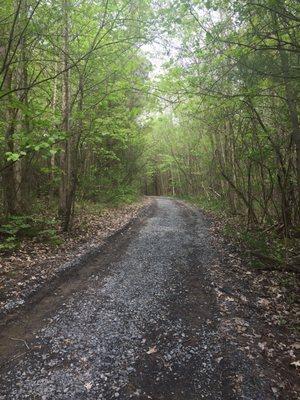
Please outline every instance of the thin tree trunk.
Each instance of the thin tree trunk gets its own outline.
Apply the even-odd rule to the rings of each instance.
[[[20,81],[21,85],[24,89],[21,93],[20,97],[20,101],[23,103],[25,111],[20,110],[20,121],[21,119],[20,127],[25,135],[29,138],[30,128],[30,123],[28,113],[29,108],[28,89],[28,65],[27,42],[25,34],[21,37],[20,44],[20,54],[21,58],[20,63],[21,63],[20,70]],[[26,208],[25,193],[24,186],[23,182],[26,181],[26,159],[20,159],[14,164],[15,170],[15,181],[16,187],[15,189],[17,206],[19,210]],[[28,12],[28,5],[27,0],[24,0],[21,10],[21,16],[23,24],[26,24],[27,20]],[[16,149],[20,146],[17,142],[15,143]]]
[[[69,228],[71,213],[71,208],[69,196],[70,192],[71,157],[70,138],[69,139],[70,132],[70,79],[69,75],[70,73],[68,68],[69,60],[69,14],[68,10],[69,2],[68,0],[62,0],[63,16],[64,25],[63,32],[63,48],[62,61],[64,73],[62,79],[62,128],[67,137],[67,138],[64,144],[60,159],[61,175],[61,180],[59,194],[59,213],[62,223],[62,229],[66,232]]]
[[[18,209],[16,199],[16,194],[15,169],[14,164],[10,164],[3,170],[2,175],[4,194],[4,209],[6,215],[12,215],[17,213]],[[15,131],[16,115],[16,110],[11,108],[7,105],[5,109],[4,117],[6,122],[5,137],[5,151],[8,152],[14,153],[15,149],[14,141],[13,136]],[[5,80],[3,88],[8,91],[11,89],[12,77],[12,73],[9,69],[6,73]],[[10,99],[9,95],[5,101],[9,103]]]
[[[292,140],[294,144],[295,148],[296,158],[296,168],[297,190],[297,221],[300,221],[300,127],[297,106],[298,99],[293,86],[292,82],[290,80],[290,69],[289,64],[288,55],[284,48],[280,35],[280,29],[278,21],[278,15],[275,13],[273,13],[274,29],[275,27],[278,43],[278,50],[281,64],[281,68],[284,85],[285,89],[286,97],[286,101],[289,113],[290,120],[292,129]],[[279,1],[278,6],[284,9],[284,2]]]
[[[52,184],[50,184],[49,199],[50,200],[54,198],[55,192],[55,185],[53,184],[55,179],[55,170],[56,158],[55,153],[52,153],[50,159],[50,171],[51,169],[50,176],[50,182],[52,182]],[[53,83],[53,94],[51,107],[52,109],[53,116],[55,116],[57,104],[57,87],[58,79],[56,76]],[[55,75],[57,74],[59,66],[59,62],[57,62],[55,68]]]

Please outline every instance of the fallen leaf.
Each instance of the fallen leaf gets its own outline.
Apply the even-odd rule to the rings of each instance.
[[[268,343],[264,342],[261,342],[263,343],[258,343],[258,346],[261,350],[265,350],[266,348],[266,344]]]
[[[150,348],[149,349],[147,352],[148,355],[152,354],[157,352],[157,348],[158,347],[154,346]]]
[[[92,383],[90,382],[86,382],[88,383],[85,383],[84,387],[89,391],[92,387]]]
[[[241,295],[240,298],[242,302],[247,303],[248,301],[248,299],[243,295]]]
[[[270,303],[270,301],[264,298],[261,298],[258,302],[258,304],[262,306],[263,307],[269,307]]]
[[[297,342],[291,345],[293,346],[290,346],[296,350],[299,350],[300,348],[300,342]]]
[[[290,365],[295,367],[296,368],[300,367],[300,360],[296,361],[295,361],[291,363],[290,364]]]

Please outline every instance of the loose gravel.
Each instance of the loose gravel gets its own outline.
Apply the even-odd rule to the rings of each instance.
[[[140,228],[137,234],[129,240],[128,246],[110,262],[110,273],[103,277],[101,266],[88,277],[86,282],[74,292],[68,295],[63,304],[53,310],[41,326],[32,333],[32,338],[24,344],[24,352],[12,358],[3,369],[0,399],[22,400],[27,399],[57,400],[64,399],[165,399],[184,400],[201,399],[222,400],[237,399],[273,399],[272,385],[251,374],[255,362],[246,359],[233,347],[224,343],[218,329],[220,320],[213,284],[207,272],[216,255],[209,238],[207,223],[200,212],[167,198],[158,198],[156,212]],[[232,357],[235,366],[239,371],[230,370],[223,364],[225,357]]]

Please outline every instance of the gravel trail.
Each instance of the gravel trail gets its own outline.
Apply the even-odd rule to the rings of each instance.
[[[265,400],[273,398],[270,383],[253,376],[253,365],[222,339],[219,333],[219,312],[208,268],[216,255],[210,241],[207,223],[200,212],[179,202],[165,198],[158,198],[155,213],[145,220],[133,234],[125,233],[121,240],[127,245],[111,247],[111,255],[107,255],[105,261],[99,258],[94,259],[92,272],[58,303],[39,324],[33,326],[27,325],[27,340],[23,342],[19,339],[18,348],[2,368],[0,399],[22,400],[27,399],[57,400],[64,399],[172,399],[177,400],[208,399],[217,400],[242,399]],[[243,374],[243,382],[236,382],[238,373]]]

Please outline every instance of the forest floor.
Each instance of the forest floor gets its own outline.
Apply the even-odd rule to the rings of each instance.
[[[179,201],[163,198],[156,198],[146,212],[125,230],[111,238],[97,255],[87,260],[75,273],[66,275],[52,291],[44,293],[43,297],[2,329],[0,338],[1,368],[0,399],[95,399],[190,400],[194,399],[225,400],[241,399],[258,400],[279,399],[290,400],[298,398],[299,339],[293,325],[287,323],[296,318],[296,305],[286,302],[286,290],[278,282],[276,275],[250,270],[235,251],[233,246],[223,239],[212,220],[196,208]]]
[[[109,237],[125,227],[145,208],[151,204],[149,199],[143,197],[143,200],[132,204],[112,208],[94,207],[88,205],[80,208],[76,214],[72,229],[69,233],[58,232],[59,245],[54,245],[37,237],[32,239],[28,238],[23,239],[19,248],[12,252],[7,256],[0,257],[0,318],[5,315],[24,305],[43,287],[59,277],[63,272],[80,265],[84,259],[97,252]]]

